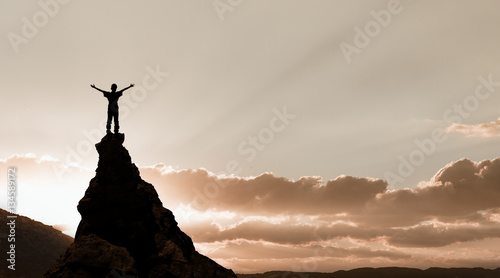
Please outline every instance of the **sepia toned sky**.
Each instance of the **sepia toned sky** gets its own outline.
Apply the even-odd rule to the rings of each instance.
[[[180,226],[193,239],[199,251],[241,274],[270,270],[329,271],[366,266],[408,266],[424,268],[432,266],[498,267],[500,259],[500,170],[499,151],[500,135],[500,32],[499,2],[493,1],[341,1],[257,0],[173,1],[56,1],[23,2],[0,0],[0,93],[2,100],[0,123],[0,179],[6,182],[7,167],[18,167],[18,212],[73,235],[80,218],[76,206],[94,174],[98,158],[94,146],[104,134],[107,100],[89,84],[108,90],[113,82],[120,88],[136,83],[120,100],[120,131],[126,134],[125,144],[144,179],[155,186],[165,206],[173,211]],[[6,209],[6,194],[0,194],[0,206]]]

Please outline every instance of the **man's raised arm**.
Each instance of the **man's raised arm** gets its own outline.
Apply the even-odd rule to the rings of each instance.
[[[126,90],[132,87],[134,87],[134,85],[132,82],[129,86],[119,91],[121,93]]]
[[[95,89],[103,93],[105,93],[107,92],[98,88],[93,84],[90,85],[90,86]]]

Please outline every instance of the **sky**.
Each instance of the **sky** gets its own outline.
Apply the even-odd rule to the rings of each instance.
[[[368,266],[407,266],[425,268],[432,266],[498,267],[500,257],[500,183],[498,145],[500,141],[500,51],[498,1],[396,1],[264,0],[114,1],[81,1],[55,0],[23,1],[1,0],[0,11],[0,92],[2,99],[0,138],[0,190],[6,190],[7,168],[16,166],[18,186],[17,212],[73,235],[80,219],[76,206],[94,174],[98,159],[94,146],[104,136],[107,100],[89,84],[108,90],[113,82],[121,89],[134,82],[135,86],[120,98],[120,132],[125,133],[125,145],[144,179],[154,185],[166,207],[173,211],[181,228],[194,239],[197,250],[238,273],[251,273],[271,270],[328,271]],[[7,194],[0,194],[0,208],[7,208]]]

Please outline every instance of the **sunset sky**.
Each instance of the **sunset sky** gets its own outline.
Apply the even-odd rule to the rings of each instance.
[[[192,237],[197,250],[238,273],[251,273],[271,270],[330,271],[368,266],[453,267],[457,266],[497,268],[500,264],[500,115],[500,1],[446,1],[252,0],[86,1],[51,0],[29,1],[0,0],[0,93],[2,97],[0,139],[0,207],[6,209],[7,167],[18,167],[18,213],[57,228],[73,236],[81,217],[75,208],[94,174],[98,158],[94,145],[104,136],[107,100],[89,84],[108,90],[113,82],[120,88],[136,83],[120,100],[120,131],[126,135],[124,144],[145,180],[154,185],[166,207],[173,211],[182,230]]]

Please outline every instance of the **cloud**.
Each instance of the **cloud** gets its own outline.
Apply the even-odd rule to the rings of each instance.
[[[197,242],[219,242],[231,240],[242,239],[254,241],[262,241],[280,244],[308,244],[312,241],[316,240],[315,235],[316,227],[307,224],[295,223],[288,221],[285,223],[273,223],[263,220],[251,220],[249,221],[243,221],[227,228],[220,227],[215,224],[208,221],[189,226],[185,226],[184,230],[193,237],[193,240]]]
[[[449,221],[465,221],[477,216],[476,211],[500,208],[500,159],[475,162],[462,158],[445,166],[424,186],[390,191],[386,182],[378,179],[341,176],[322,184],[320,177],[304,177],[296,181],[266,173],[259,176],[246,178],[217,176],[203,169],[174,171],[163,173],[152,168],[140,169],[144,179],[155,185],[161,197],[172,205],[188,204],[200,211],[229,211],[243,215],[260,215],[264,216],[283,215],[304,215],[320,217],[333,217],[331,221],[346,219],[363,225],[382,226],[411,226],[427,220],[438,219]]]
[[[465,218],[478,211],[491,209],[500,207],[500,159],[486,160],[478,163],[465,159],[450,163],[440,170],[431,180],[427,186],[414,189],[405,189],[392,191],[381,194],[368,205],[364,221],[374,224],[379,223],[386,225],[412,225],[423,221],[441,217],[459,220]]]
[[[473,125],[462,124],[454,123],[449,126],[445,129],[445,132],[450,133],[455,132],[464,134],[467,137],[491,137],[500,135],[500,117],[497,121],[488,123],[484,123]]]
[[[219,258],[230,259],[234,253],[238,253],[244,250],[248,259],[279,259],[302,258],[344,258],[348,257],[369,258],[385,258],[397,260],[404,258],[409,259],[411,256],[397,250],[388,248],[384,249],[373,249],[365,247],[350,247],[346,248],[342,247],[326,246],[314,244],[312,245],[292,245],[272,244],[256,241],[237,241],[233,242],[229,242],[223,245],[210,254]]]
[[[5,180],[6,178],[7,168],[12,167],[17,168],[17,174],[16,176],[20,187],[25,184],[30,186],[34,184],[43,184],[44,186],[61,187],[73,186],[76,185],[74,181],[78,181],[82,178],[88,179],[82,186],[88,186],[88,181],[93,174],[93,170],[87,169],[72,165],[67,165],[56,159],[48,155],[44,155],[38,158],[35,154],[27,153],[29,154],[15,154],[6,159],[0,160],[0,179]]]
[[[56,224],[51,226],[53,227],[53,228],[58,230],[62,232],[66,232],[70,231],[75,228],[74,226],[66,224]]]
[[[389,183],[379,179],[342,176],[323,182],[321,177],[303,177],[296,181],[268,173],[254,177],[218,176],[204,169],[180,170],[161,164],[140,169],[142,178],[155,186],[164,205],[173,210],[182,230],[189,234],[201,251],[220,262],[242,269],[252,269],[252,263],[260,262],[260,266],[265,269],[266,258],[284,269],[314,261],[320,270],[334,264],[340,268],[372,265],[428,266],[433,262],[460,262],[464,265],[470,250],[474,250],[474,261],[485,263],[477,265],[491,265],[493,261],[481,256],[500,257],[500,249],[491,250],[488,242],[500,242],[500,158],[478,162],[462,159],[447,164],[429,180],[413,188],[389,190]],[[69,166],[49,157],[38,158],[34,155],[17,155],[0,162],[4,179],[7,166],[18,166],[21,195],[20,204],[32,206],[24,214],[62,230],[74,229],[80,218],[75,208],[94,172]],[[454,255],[447,261],[448,254]],[[64,172],[59,179],[58,172]]]
[[[388,238],[388,243],[393,246],[404,247],[441,247],[460,242],[466,242],[480,240],[487,238],[498,238],[500,234],[500,225],[497,223],[490,225],[483,226],[467,225],[460,227],[455,227],[444,224],[440,226],[429,224],[420,225],[407,229],[399,229]]]
[[[183,227],[195,242],[206,243],[247,241],[292,246],[313,245],[322,242],[335,242],[347,239],[352,240],[366,248],[378,244],[397,249],[404,248],[424,248],[430,250],[470,242],[479,242],[500,237],[500,159],[489,160],[474,162],[467,159],[462,159],[450,163],[438,171],[433,178],[422,186],[409,189],[387,190],[387,185],[384,181],[373,179],[342,176],[322,184],[319,177],[303,177],[298,182],[268,174],[250,178],[220,177],[197,171],[193,172],[196,177],[205,176],[215,185],[220,183],[219,193],[205,197],[213,197],[204,211],[222,211],[230,210],[237,213],[232,220],[218,220],[217,217],[197,223],[193,222]],[[231,205],[239,202],[233,211]],[[276,220],[276,215],[282,215],[282,219]],[[412,252],[405,251],[408,257]],[[171,176],[177,172],[169,172]]]
[[[237,240],[258,241],[276,244],[304,245],[325,241],[333,241],[344,238],[348,238],[360,242],[385,242],[387,246],[398,247],[416,247],[420,248],[433,247],[441,247],[461,242],[467,242],[499,237],[500,233],[500,223],[491,221],[480,225],[476,223],[455,224],[436,221],[423,222],[409,228],[403,227],[385,227],[361,226],[342,224],[315,223],[316,225],[297,223],[290,219],[282,223],[271,223],[263,220],[249,221],[244,221],[228,228],[221,227],[209,221],[193,223],[182,228],[192,237],[195,242],[204,243],[224,242]]]
[[[15,154],[6,159],[0,160],[0,180],[7,181],[7,169],[14,166],[16,170],[15,176],[17,192],[16,193],[17,201],[16,212],[42,222],[48,225],[57,225],[57,228],[66,232],[72,236],[80,219],[76,206],[80,198],[83,197],[85,191],[94,172],[86,169],[73,166],[69,166],[47,155],[39,157],[33,154]],[[7,194],[0,194],[0,203],[3,209],[7,209]],[[0,182],[0,192],[7,192],[7,182]]]
[[[264,214],[331,214],[348,211],[358,211],[363,208],[366,203],[387,190],[388,184],[380,179],[362,178],[347,176],[341,176],[333,180],[329,180],[323,185],[320,177],[304,177],[296,181],[276,176],[270,173],[266,173],[256,177],[245,178],[237,177],[219,177],[203,169],[175,171],[164,173],[155,168],[144,168],[140,170],[144,179],[161,186],[157,186],[160,196],[169,196],[176,206],[181,203],[190,204],[195,208],[203,211],[212,209],[234,211],[239,213]]]

